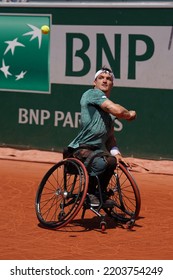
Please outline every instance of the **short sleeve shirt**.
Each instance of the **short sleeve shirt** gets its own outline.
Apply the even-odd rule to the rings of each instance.
[[[81,106],[81,130],[77,136],[69,145],[70,147],[74,148],[78,148],[80,145],[85,144],[98,146],[98,148],[105,149],[105,144],[108,138],[108,136],[111,130],[113,125],[113,121],[114,117],[109,114],[101,109],[100,106],[104,101],[108,99],[105,94],[101,90],[97,89],[91,89],[87,91],[83,94],[83,95],[80,102]]]

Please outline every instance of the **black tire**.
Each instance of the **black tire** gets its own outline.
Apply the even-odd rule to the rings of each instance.
[[[106,213],[110,216],[123,223],[125,223],[131,220],[136,220],[139,214],[141,205],[141,199],[139,190],[137,184],[125,165],[121,163],[119,163],[114,174],[111,178],[108,185],[107,190],[107,191],[110,195],[110,199],[114,201],[115,206],[107,209],[107,208],[104,209]]]
[[[85,199],[87,193],[88,185],[88,174],[84,165],[81,161],[73,158],[68,158],[61,161],[56,164],[46,173],[41,182],[38,188],[36,196],[36,201],[35,205],[37,217],[42,226],[50,228],[60,228],[68,224],[77,214],[81,208]]]

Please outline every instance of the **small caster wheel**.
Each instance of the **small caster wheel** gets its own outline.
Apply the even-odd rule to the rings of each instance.
[[[132,229],[135,223],[135,221],[136,220],[132,219],[126,223],[126,228],[130,230],[131,229]]]
[[[106,222],[105,221],[101,221],[100,226],[103,233],[106,229]]]

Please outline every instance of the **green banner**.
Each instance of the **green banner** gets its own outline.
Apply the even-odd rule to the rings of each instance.
[[[19,91],[46,92],[50,92],[49,58],[50,48],[50,34],[42,34],[41,28],[44,24],[50,26],[50,17],[46,16],[12,15],[0,15],[0,42],[1,46],[0,51],[0,55],[1,59],[0,64],[0,90],[6,90]]]

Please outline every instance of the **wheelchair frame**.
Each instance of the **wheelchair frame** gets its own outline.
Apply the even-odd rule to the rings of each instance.
[[[105,231],[106,227],[105,216],[107,215],[119,222],[126,225],[128,229],[133,227],[140,211],[141,201],[140,193],[136,182],[127,168],[123,163],[119,163],[107,186],[107,194],[111,198],[111,203],[106,204],[103,200],[102,193],[98,176],[96,175],[98,196],[100,200],[100,205],[97,207],[91,207],[89,201],[87,190],[88,190],[89,176],[86,167],[81,161],[75,158],[67,158],[57,163],[48,170],[41,181],[37,191],[35,203],[36,214],[39,221],[43,227],[50,228],[55,228],[59,229],[65,226],[73,220],[81,209],[83,207],[82,215],[81,217],[83,220],[86,210],[88,209],[95,213],[95,214],[101,218],[100,226],[102,231]]]

